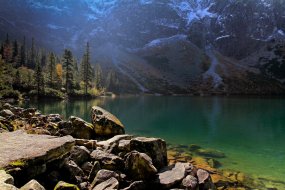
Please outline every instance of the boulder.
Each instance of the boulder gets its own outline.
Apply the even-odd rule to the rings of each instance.
[[[95,133],[94,128],[92,124],[87,122],[82,119],[77,117],[71,116],[69,119],[70,123],[71,122],[73,130],[71,134],[73,137],[81,139],[91,139],[95,137]]]
[[[92,106],[91,113],[92,123],[95,128],[95,131],[97,135],[102,136],[113,136],[123,134],[125,133],[124,127],[120,120],[115,116],[102,108],[98,107],[99,106],[94,106],[93,108]]]
[[[163,167],[167,165],[167,154],[166,143],[164,140],[157,138],[150,138],[142,137],[138,137],[133,139],[130,141],[130,148],[131,150],[135,150],[140,152],[145,153],[149,156],[150,156],[154,165],[157,169],[161,169]]]
[[[205,157],[216,158],[225,158],[225,154],[222,152],[217,150],[211,149],[199,149],[195,152],[198,154]]]
[[[70,154],[69,158],[74,161],[77,165],[81,165],[82,164],[90,159],[90,152],[86,147],[82,146],[74,146],[71,151]]]
[[[14,186],[10,184],[2,183],[0,183],[0,189],[3,190],[17,190],[19,189]]]
[[[91,185],[91,187],[95,187],[94,186],[103,182],[113,177],[117,179],[119,178],[119,176],[116,172],[108,170],[103,169],[99,171],[98,172]]]
[[[70,152],[71,149],[74,145],[74,140],[71,136],[59,137],[44,135],[34,135],[25,133],[24,131],[19,130],[14,132],[4,133],[0,133],[0,140],[1,144],[0,149],[1,154],[0,159],[0,168],[3,168],[9,171],[14,177],[20,180],[26,181],[30,180],[34,177],[46,171],[46,164],[61,159]]]
[[[0,183],[4,183],[14,185],[14,178],[9,174],[7,174],[4,170],[0,170]]]
[[[88,176],[89,181],[95,178],[96,175],[101,168],[100,163],[97,161],[96,160],[93,164],[93,165],[90,172]]]
[[[151,158],[146,154],[145,153],[141,153],[136,151],[132,151],[125,156],[126,157],[125,162],[125,168],[129,177],[135,180],[148,179],[152,178],[157,172],[157,169],[153,166]]]
[[[76,145],[81,146],[83,146],[87,148],[88,149],[92,150],[96,149],[97,145],[97,140],[93,140],[81,139],[76,139],[76,142],[75,140]]]
[[[177,163],[174,165],[168,166],[162,169],[157,175],[157,183],[158,183],[160,187],[167,189],[174,187],[176,184],[180,184],[186,175],[192,171],[193,167],[191,164],[187,163]]]
[[[12,113],[13,112],[7,109],[2,110],[0,112],[0,116],[4,117],[5,118],[13,117],[15,115]]]
[[[48,122],[52,122],[57,123],[61,121],[62,121],[62,119],[61,115],[57,114],[49,114],[47,117]]]
[[[197,176],[199,184],[199,189],[209,189],[213,190],[216,189],[214,184],[213,183],[210,175],[207,171],[202,169],[198,169],[197,172]]]
[[[79,187],[73,184],[71,184],[61,181],[59,181],[55,187],[54,190],[81,190],[78,188]]]
[[[126,140],[130,140],[134,137],[131,135],[117,135],[105,141],[100,141],[97,143],[97,147],[98,146],[109,152],[114,152],[118,151],[118,147],[120,142]]]
[[[69,160],[64,163],[64,167],[68,174],[68,176],[72,181],[77,182],[81,182],[83,177],[85,176],[83,171],[74,161],[70,160]]]
[[[94,150],[91,154],[91,158],[96,161],[100,161],[99,162],[102,168],[106,169],[115,170],[120,170],[123,166],[124,162],[123,159],[113,154],[105,152],[101,150]]]
[[[143,190],[148,189],[146,185],[146,182],[142,181],[135,181],[132,183],[127,187],[122,190]]]
[[[21,186],[20,190],[45,190],[45,188],[39,183],[35,180],[32,180],[30,181],[22,187]]]
[[[6,173],[4,170],[0,170],[0,189],[3,190],[17,190],[17,189],[14,185],[14,179],[11,175]]]
[[[187,175],[183,180],[181,185],[182,185],[183,188],[187,190],[194,190],[198,189],[199,185],[198,187],[198,182],[197,178],[191,175]]]
[[[117,190],[119,187],[119,183],[117,179],[113,177],[95,186],[96,187],[92,189],[94,190]]]

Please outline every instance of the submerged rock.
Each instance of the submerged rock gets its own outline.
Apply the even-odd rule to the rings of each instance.
[[[198,154],[202,156],[213,158],[225,158],[225,154],[222,152],[217,150],[209,149],[199,149],[197,150],[197,154]]]
[[[97,135],[102,136],[111,136],[123,134],[125,133],[124,127],[120,120],[115,116],[102,108],[98,107],[99,106],[94,106],[93,108],[92,106],[91,113],[92,123],[95,128],[95,131]]]
[[[135,150],[140,152],[145,153],[149,156],[150,156],[152,160],[154,165],[157,169],[161,169],[163,167],[167,165],[167,153],[166,144],[164,140],[157,138],[150,138],[142,137],[138,137],[133,139],[130,141],[130,148],[131,150]]]
[[[125,168],[129,176],[133,179],[138,180],[145,179],[149,179],[153,177],[157,172],[157,169],[153,166],[152,161],[150,157],[144,153],[140,153],[136,151],[132,151],[126,155],[125,164]]]

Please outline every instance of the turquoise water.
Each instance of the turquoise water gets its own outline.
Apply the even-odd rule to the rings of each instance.
[[[223,151],[227,157],[221,160],[224,168],[235,169],[258,177],[285,182],[285,99],[279,98],[235,98],[213,97],[178,97],[132,96],[134,97],[104,98],[88,101],[81,101],[61,102],[49,101],[37,103],[32,102],[27,106],[36,107],[44,113],[59,113],[67,117],[73,115],[81,117],[90,122],[90,108],[94,105],[98,105],[108,110],[113,113],[124,123],[127,133],[138,135],[153,136],[162,138],[173,144],[197,144],[207,148],[211,148]]]

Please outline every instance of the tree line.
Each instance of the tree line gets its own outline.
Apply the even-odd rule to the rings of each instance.
[[[0,56],[0,69],[1,73],[10,72],[9,74],[12,79],[5,84],[0,84],[0,89],[11,87],[17,90],[26,92],[31,91],[38,96],[45,94],[49,91],[56,91],[61,92],[70,96],[82,95],[86,96],[91,95],[99,95],[105,91],[114,89],[118,82],[118,80],[114,71],[108,71],[104,78],[100,64],[91,64],[91,60],[90,45],[88,41],[86,44],[84,53],[81,59],[77,59],[74,55],[71,50],[67,49],[63,50],[63,55],[58,56],[53,52],[47,52],[45,49],[37,48],[35,44],[35,40],[33,38],[31,41],[30,47],[28,48],[25,36],[21,42],[16,40],[12,41],[9,39],[9,35],[7,34],[6,39],[1,43]]]

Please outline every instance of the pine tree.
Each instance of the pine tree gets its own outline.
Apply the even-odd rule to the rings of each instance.
[[[42,71],[42,69],[39,59],[37,59],[36,64],[34,76],[34,80],[36,85],[37,96],[39,97],[41,93],[42,94],[44,91],[44,79]]]
[[[25,40],[25,36],[24,38],[22,46],[21,44],[20,53],[20,65],[22,66],[26,66],[26,53]]]
[[[19,51],[18,53],[18,42],[15,40],[13,44],[13,57],[14,61],[15,59],[18,55]]]
[[[92,69],[90,63],[90,47],[88,42],[87,41],[86,49],[83,59],[81,63],[81,72],[82,80],[84,83],[84,92],[86,96],[88,91],[88,87],[89,87],[92,80]]]
[[[112,70],[108,72],[106,80],[106,87],[108,91],[112,91],[117,92],[119,91],[119,81],[114,71]]]
[[[32,38],[32,44],[30,52],[29,62],[28,67],[34,69],[36,65],[36,54],[35,49],[34,38]]]
[[[102,70],[100,64],[96,64],[95,69],[95,85],[96,89],[101,90],[103,88],[102,81]]]
[[[49,85],[52,89],[53,88],[55,80],[56,74],[55,75],[56,69],[56,58],[54,54],[55,53],[50,53],[49,55],[47,67],[48,79]]]
[[[72,52],[69,50],[65,49],[63,59],[63,66],[65,70],[65,86],[67,93],[71,93],[73,90],[73,59]]]

